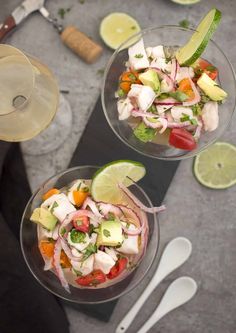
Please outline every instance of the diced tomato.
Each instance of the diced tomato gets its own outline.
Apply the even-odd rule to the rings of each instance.
[[[108,272],[107,276],[109,279],[113,279],[117,277],[122,271],[126,268],[128,263],[128,259],[126,258],[120,258],[116,263],[111,269],[109,273]]]
[[[73,221],[73,225],[75,229],[80,231],[83,232],[87,233],[89,231],[89,227],[90,223],[89,218],[87,216],[83,216],[81,217],[75,218]]]
[[[120,78],[120,89],[121,89],[125,92],[123,93],[128,93],[131,88],[131,85],[134,84],[140,84],[141,82],[138,78],[139,73],[135,71],[127,71],[122,74]]]
[[[95,286],[99,284],[104,283],[106,280],[106,275],[100,270],[95,270],[88,275],[81,277],[78,278],[74,281],[78,284],[82,286]]]
[[[203,72],[207,74],[212,80],[215,80],[217,78],[218,72],[217,68],[207,61],[201,58],[197,60],[196,65],[195,67],[194,65],[194,71],[197,78],[200,77]]]
[[[197,145],[195,140],[193,136],[185,129],[181,128],[174,128],[176,129],[172,129],[169,138],[169,144],[177,148],[185,150],[191,150],[195,149]]]

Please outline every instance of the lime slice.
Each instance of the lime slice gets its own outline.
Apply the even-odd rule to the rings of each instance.
[[[138,162],[126,160],[118,160],[105,165],[96,172],[93,178],[91,188],[91,193],[94,200],[98,201],[102,201],[110,203],[122,203],[123,194],[121,190],[119,189],[118,184],[121,183],[128,187],[132,184],[132,181],[126,177],[130,177],[135,182],[141,179],[145,175],[146,171],[144,165]]]
[[[100,35],[104,42],[107,46],[113,49],[117,49],[120,45],[133,35],[140,31],[140,27],[138,23],[135,19],[128,15],[124,13],[115,12],[110,14],[103,19],[100,25]],[[131,40],[131,45],[133,42]],[[129,46],[127,43],[127,47]]]
[[[194,165],[194,172],[195,176],[200,183],[205,186],[214,189],[225,189],[231,186],[236,184],[236,146],[225,142],[217,142],[201,153],[195,158]]]
[[[196,29],[196,31],[192,36],[186,45],[179,49],[176,54],[176,57],[180,65],[184,65],[188,66],[192,64],[201,56],[214,32],[218,26],[221,18],[221,13],[218,9],[214,9],[210,10],[200,23]]]
[[[188,5],[189,5],[197,3],[201,1],[202,0],[173,0],[171,1],[179,4]]]

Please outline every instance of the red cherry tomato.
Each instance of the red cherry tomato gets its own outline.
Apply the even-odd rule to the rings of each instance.
[[[194,69],[195,74],[197,77],[201,77],[200,76],[203,72],[207,74],[212,80],[215,80],[217,78],[218,72],[217,68],[207,61],[203,59],[199,58],[201,59],[198,59],[196,66]]]
[[[95,270],[88,275],[81,277],[78,278],[74,281],[78,284],[82,286],[95,286],[99,284],[104,283],[106,280],[106,275],[100,270]]]
[[[197,145],[196,142],[191,134],[186,130],[182,128],[174,128],[176,129],[172,129],[169,138],[169,144],[177,148],[185,150],[191,150],[195,149]]]
[[[117,277],[127,266],[128,262],[128,259],[126,258],[120,258],[116,263],[111,269],[109,273],[108,272],[107,276],[109,279],[113,279]]]
[[[85,233],[89,231],[89,223],[90,225],[89,218],[87,216],[83,216],[81,217],[75,218],[73,221],[73,225],[75,229]]]

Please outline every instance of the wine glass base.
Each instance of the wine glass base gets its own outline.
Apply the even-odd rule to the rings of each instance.
[[[46,154],[57,149],[60,145],[61,146],[66,139],[69,135],[71,131],[72,123],[72,111],[69,103],[61,93],[60,95],[59,106],[56,114],[51,124],[43,131],[38,135],[32,139],[21,143],[21,147],[24,154],[33,155],[39,155]]]

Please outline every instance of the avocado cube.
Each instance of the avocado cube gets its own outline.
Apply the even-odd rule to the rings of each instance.
[[[227,97],[227,93],[217,85],[217,83],[213,80],[205,73],[203,73],[197,82],[198,86],[202,89],[205,94],[211,98],[211,100],[216,101],[221,101]]]
[[[143,84],[144,85],[151,87],[155,92],[159,94],[160,92],[160,81],[158,75],[156,71],[152,69],[150,69],[145,72],[139,75],[139,79]]]
[[[33,212],[30,218],[31,221],[35,223],[39,223],[45,228],[50,231],[51,231],[54,229],[57,222],[58,221],[56,217],[48,210],[46,208],[40,207],[41,208],[36,208]]]
[[[103,245],[106,246],[117,246],[122,244],[123,240],[121,223],[119,221],[113,220],[111,221],[102,221],[100,225],[99,232],[97,239],[97,246]]]

